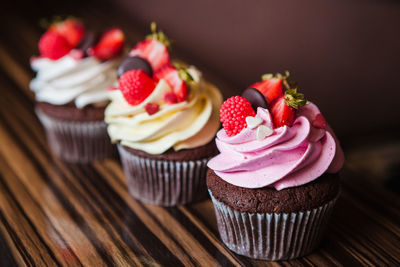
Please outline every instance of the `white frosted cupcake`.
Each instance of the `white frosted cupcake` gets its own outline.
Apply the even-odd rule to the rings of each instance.
[[[73,18],[54,24],[44,33],[39,42],[40,57],[31,58],[32,69],[38,73],[30,84],[31,90],[35,93],[36,105],[36,112],[45,129],[49,145],[54,154],[67,161],[81,163],[112,157],[115,153],[115,148],[109,141],[104,120],[104,113],[105,107],[108,103],[108,89],[117,82],[117,68],[120,61],[119,57],[124,45],[124,36],[121,30],[114,28],[102,34],[86,31],[81,23]]]

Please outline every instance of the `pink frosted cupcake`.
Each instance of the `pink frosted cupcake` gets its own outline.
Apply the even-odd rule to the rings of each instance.
[[[220,154],[210,160],[208,164],[207,185],[214,204],[221,239],[230,249],[239,254],[258,259],[275,260],[291,259],[308,254],[317,246],[340,190],[340,182],[337,173],[343,165],[344,157],[338,141],[316,105],[305,100],[303,95],[288,86],[287,76],[277,75],[267,75],[263,81],[253,85],[243,93],[243,97],[235,96],[225,101],[221,107],[220,114],[224,128],[217,133],[216,143]]]
[[[108,88],[117,82],[117,68],[120,61],[119,57],[122,52],[125,38],[121,30],[114,28],[102,34],[98,34],[85,30],[83,25],[77,19],[67,19],[67,20],[55,23],[43,34],[39,42],[40,57],[31,58],[31,66],[37,73],[36,77],[30,83],[31,90],[35,93],[36,103],[36,113],[44,127],[49,145],[53,153],[64,160],[71,162],[84,163],[94,160],[99,160],[116,155],[116,149],[109,141],[104,120],[104,111],[108,101]]]

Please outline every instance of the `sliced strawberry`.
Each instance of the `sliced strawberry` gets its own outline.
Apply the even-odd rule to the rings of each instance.
[[[283,78],[270,78],[254,84],[249,87],[250,88],[254,88],[259,90],[265,97],[269,105],[276,98],[283,95],[283,89],[282,82]]]
[[[289,106],[286,102],[284,96],[279,96],[281,97],[276,98],[269,108],[270,113],[271,113],[275,128],[278,128],[285,125],[291,126],[294,120],[295,110],[295,109]]]
[[[177,98],[175,94],[175,93],[172,92],[168,92],[164,94],[163,99],[163,100],[169,104],[174,104],[178,102]]]
[[[295,111],[300,107],[308,104],[307,100],[305,99],[303,94],[297,92],[297,88],[295,88],[286,90],[284,95],[277,98],[272,102],[269,108],[272,117],[274,122],[274,126],[277,128],[286,125],[291,126],[294,120]]]
[[[94,56],[101,60],[107,60],[117,56],[122,52],[125,41],[125,37],[122,31],[117,28],[113,28],[103,34],[100,38],[99,42],[93,48],[89,48],[88,51],[89,56]]]
[[[64,37],[72,47],[74,47],[78,45],[82,38],[85,32],[83,24],[79,21],[75,19],[68,19],[61,22],[57,22],[51,25],[49,29],[49,31],[57,32],[58,33]]]
[[[159,81],[160,79],[164,79],[171,87],[176,97],[177,102],[181,102],[185,100],[186,100],[188,93],[188,88],[186,82],[183,80],[181,78],[178,71],[174,66],[170,65],[167,65],[155,72],[154,77],[155,81]]]
[[[133,49],[130,53],[130,56],[138,56],[143,58],[147,60],[151,65],[154,71],[156,71],[166,64],[169,64],[170,60],[168,50],[166,45],[159,41],[155,38],[151,38],[138,43]]]

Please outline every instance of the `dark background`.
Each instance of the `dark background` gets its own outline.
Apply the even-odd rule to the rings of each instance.
[[[294,80],[298,82],[300,91],[310,100],[318,105],[339,136],[346,142],[368,141],[369,136],[391,135],[395,137],[400,136],[400,127],[398,109],[400,98],[400,1],[351,0],[321,1],[306,0],[302,1],[289,0],[279,1],[245,0],[215,1],[210,0],[196,1],[172,0],[167,1],[155,0],[137,1],[127,0],[75,1],[48,1],[44,0],[29,2],[19,1],[8,2],[2,11],[11,16],[17,16],[37,23],[41,17],[50,17],[55,14],[66,15],[71,14],[81,17],[88,24],[118,25],[129,33],[131,24],[142,34],[147,34],[150,22],[154,20],[174,42],[173,55],[181,58],[203,70],[208,78],[215,81],[221,87],[225,97],[239,93],[247,86],[258,80],[262,73],[290,71]],[[92,10],[109,13],[109,20],[97,21]],[[133,46],[137,40],[130,40],[129,45]]]

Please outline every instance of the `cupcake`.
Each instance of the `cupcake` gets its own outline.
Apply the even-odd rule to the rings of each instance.
[[[118,148],[123,168],[128,181],[128,188],[132,196],[141,201],[155,205],[172,206],[200,200],[207,196],[205,180],[207,168],[206,164],[210,157],[216,155],[217,151],[213,139],[220,126],[218,116],[218,109],[222,102],[222,96],[217,88],[203,79],[201,72],[194,67],[170,61],[168,40],[162,32],[156,32],[155,25],[151,24],[153,33],[134,47],[127,58],[122,61],[118,69],[119,79],[118,88],[110,92],[111,103],[107,107],[105,113],[105,120],[108,125],[108,132],[113,142],[118,144]]]
[[[44,127],[49,145],[53,153],[65,161],[77,163],[85,163],[95,160],[99,160],[116,155],[116,148],[109,141],[104,120],[104,113],[105,107],[108,103],[108,88],[117,82],[117,68],[120,61],[119,57],[123,49],[124,43],[124,36],[121,30],[113,28],[101,34],[85,30],[83,26],[78,20],[72,18],[52,24],[40,39],[39,44],[40,56],[31,59],[31,68],[38,73],[30,84],[30,88],[34,92],[36,101],[36,113]]]
[[[231,97],[221,105],[220,115],[223,128],[217,133],[216,142],[220,154],[210,160],[208,164],[207,181],[208,190],[214,205],[220,237],[227,247],[238,254],[257,259],[274,260],[285,260],[300,257],[309,253],[317,246],[340,191],[340,182],[338,172],[343,164],[344,156],[337,139],[316,105],[305,100],[303,94],[298,93],[296,88],[290,88],[286,75],[265,75],[262,81],[251,86],[243,92],[242,96]]]

